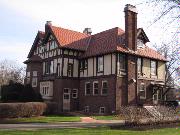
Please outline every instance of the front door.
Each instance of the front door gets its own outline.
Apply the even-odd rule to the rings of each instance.
[[[64,88],[63,93],[63,111],[70,111],[70,89],[68,88]]]

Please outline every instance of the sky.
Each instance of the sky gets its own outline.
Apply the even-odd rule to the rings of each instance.
[[[123,11],[126,4],[132,4],[137,6],[138,12],[138,27],[142,27],[145,31],[151,42],[149,46],[153,47],[153,44],[160,44],[163,42],[169,42],[171,39],[173,33],[177,28],[176,24],[171,25],[171,27],[166,28],[166,23],[169,16],[163,19],[163,21],[158,22],[152,25],[151,25],[156,16],[160,12],[161,6],[154,8],[147,4],[142,0],[77,0],[10,0],[0,0],[0,52],[0,60],[9,59],[17,62],[21,65],[26,59],[34,40],[38,30],[44,31],[44,28],[46,21],[52,21],[52,25],[59,26],[65,28],[82,32],[84,28],[88,27],[92,28],[93,34],[115,27],[119,27],[124,29],[124,13]],[[174,16],[172,13],[170,17]]]

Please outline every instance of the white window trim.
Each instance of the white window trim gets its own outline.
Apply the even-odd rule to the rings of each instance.
[[[106,111],[105,107],[100,107],[99,110],[99,114],[105,114],[105,109]],[[101,112],[101,109],[104,109],[104,113]]]
[[[78,99],[78,89],[73,89],[72,92],[72,98],[76,99],[77,97]],[[73,93],[74,90],[76,90],[76,93]],[[77,94],[76,95],[74,98],[73,94]]]
[[[143,91],[145,92],[145,96],[143,97],[141,96],[138,98],[142,99],[146,99],[146,87],[145,83],[140,83],[139,88],[140,86],[139,91],[139,94],[142,90]],[[140,89],[141,88],[141,84],[142,86],[143,84],[145,89],[143,90]]]
[[[89,95],[91,94],[87,94],[87,92],[86,85],[91,83],[89,82],[85,82],[85,95]]]
[[[99,91],[99,82],[98,81],[94,81],[93,84],[93,95],[98,95],[100,93],[98,92],[98,94],[95,94],[95,90],[94,87],[95,89],[94,84],[97,83],[98,83],[98,89]]]
[[[103,94],[103,83],[106,82],[108,86],[108,81],[104,80],[105,81],[102,81],[101,94],[102,95],[107,95],[108,94],[108,90],[107,93],[105,94]],[[108,89],[108,87],[106,88]]]
[[[37,77],[38,75],[37,76],[38,72],[37,71],[33,71],[33,77]]]

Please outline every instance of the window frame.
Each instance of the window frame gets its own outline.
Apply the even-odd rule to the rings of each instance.
[[[106,111],[105,107],[100,107],[99,110],[99,114],[105,114],[105,109]],[[102,110],[102,109],[104,109],[103,113]]]
[[[78,97],[78,89],[73,89],[72,90],[72,98],[77,99]],[[74,94],[74,90],[76,91]],[[73,95],[75,94],[76,96]]]
[[[73,63],[68,63],[67,68],[67,76],[69,77],[73,77],[73,70],[74,66]],[[70,65],[71,67],[72,68],[69,67]],[[69,75],[69,73],[70,73],[70,74]]]
[[[121,53],[118,53],[117,58],[117,74],[122,75],[122,72],[125,72],[126,70],[126,55]],[[122,69],[122,67],[123,67],[123,68]],[[125,74],[123,74],[123,75],[124,75]]]
[[[152,76],[157,76],[157,64],[158,64],[156,60],[150,60],[150,72]],[[156,63],[155,64],[155,67],[152,67],[152,62]],[[153,68],[156,68],[154,69],[155,73],[151,72],[153,71]]]
[[[84,111],[85,113],[89,113],[90,107],[88,106],[84,106]]]
[[[108,93],[108,81],[104,80],[102,81],[101,94],[102,95],[107,95]],[[104,87],[103,89],[103,84],[106,83],[107,83],[107,93],[104,94],[103,91]]]
[[[97,73],[101,73],[104,72],[104,57],[102,56],[98,56],[97,59]],[[101,61],[100,62],[100,60],[101,60]]]
[[[143,58],[142,57],[138,57],[137,62],[137,67],[138,73],[141,73],[142,75],[143,71]],[[139,63],[139,59],[140,61],[140,66]],[[140,67],[140,72],[139,70]]]
[[[99,82],[98,81],[94,81],[93,84],[93,95],[99,95]],[[98,87],[96,88],[95,89],[95,85],[96,83]],[[95,93],[95,91],[96,89],[98,93]]]
[[[145,83],[140,83],[138,90],[139,92],[139,97],[141,99],[146,99],[146,87]],[[144,96],[141,96],[140,92],[141,93],[142,92],[144,92]],[[144,85],[144,89],[145,90],[141,89],[143,84]]]
[[[90,95],[91,95],[91,84],[90,82],[85,82],[85,96]],[[87,86],[86,88],[87,84],[89,84],[90,86],[89,90],[90,92],[88,95],[87,93]]]

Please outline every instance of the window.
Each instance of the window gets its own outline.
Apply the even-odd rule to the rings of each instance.
[[[68,71],[67,72],[69,77],[72,77],[73,75],[73,64],[72,63],[68,63]]]
[[[88,60],[81,60],[80,65],[80,70],[84,70],[87,69],[88,65]]]
[[[117,68],[118,70],[118,74],[121,74],[123,70],[124,72],[126,69],[126,58],[124,54],[118,54],[117,63],[118,68]]]
[[[63,100],[64,99],[69,100],[70,98],[70,89],[68,88],[64,88]]]
[[[142,58],[138,58],[137,63],[138,73],[142,73],[142,71],[143,63]]]
[[[48,98],[48,99],[52,98],[53,94],[53,82],[49,81],[44,81],[46,82],[40,82],[40,92],[43,98]]]
[[[151,60],[151,75],[157,75],[157,62],[153,60]]]
[[[90,95],[91,94],[90,89],[90,82],[86,82],[85,85],[85,95]]]
[[[139,86],[139,95],[140,99],[146,99],[146,90],[144,82],[143,84],[142,82]]]
[[[26,83],[29,84],[30,84],[30,72],[27,72],[26,75]]]
[[[102,57],[98,57],[97,60],[97,72],[103,72],[103,57],[101,56]]]
[[[32,87],[37,87],[37,71],[33,71],[32,83]]]
[[[52,63],[48,62],[45,62],[45,74],[49,74],[50,72],[50,64]]]
[[[50,64],[50,74],[53,74],[54,72],[54,61],[51,61]]]
[[[137,47],[140,48],[144,48],[144,45],[143,40],[139,39],[137,39]]]
[[[88,113],[89,111],[89,106],[85,106],[84,108],[84,112]]]
[[[37,77],[33,77],[32,80],[32,87],[37,87]]]
[[[77,98],[78,96],[78,90],[77,89],[73,89],[72,92],[72,98]]]
[[[102,81],[102,93],[100,94],[105,95],[108,93],[108,86],[107,81]]]
[[[98,81],[94,81],[96,82],[93,82],[93,95],[95,95],[99,94],[98,87]]]
[[[105,112],[105,107],[100,107],[99,113],[102,114],[106,113]]]
[[[60,70],[60,63],[58,63],[57,66],[57,75],[60,76],[61,75]]]

